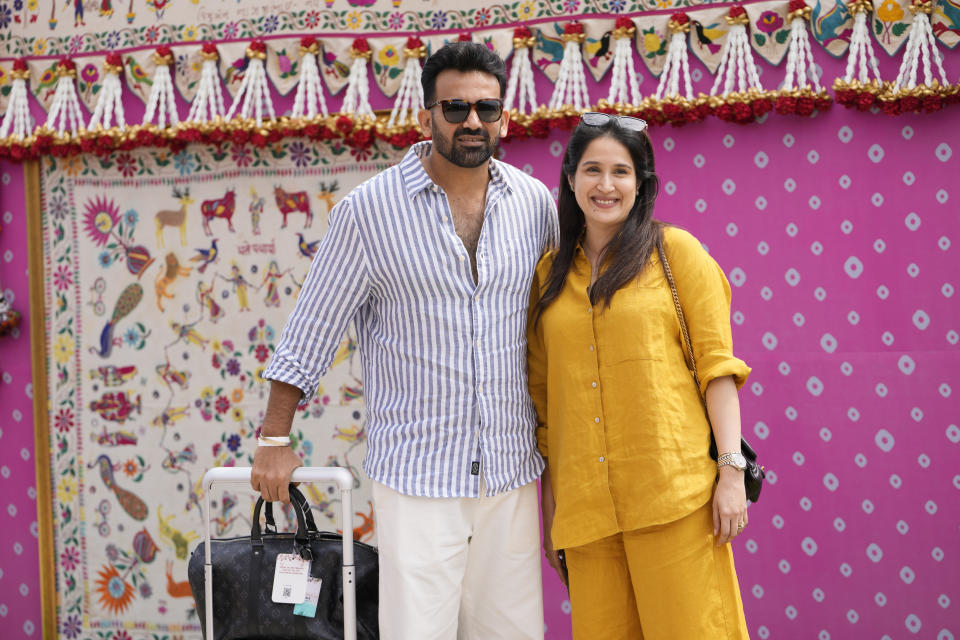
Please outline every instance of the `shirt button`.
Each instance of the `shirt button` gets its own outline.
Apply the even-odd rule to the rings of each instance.
[[[433,192],[437,192],[438,190],[438,186],[435,184],[434,184],[430,187]]]
[[[448,221],[448,217],[446,216],[442,216],[442,222],[446,222]]]
[[[462,255],[458,257],[460,262],[464,262],[465,260],[465,256]]]
[[[599,463],[600,461],[601,463],[605,461],[605,457],[601,456],[599,459]]]
[[[593,388],[597,388],[597,382],[593,381],[595,382],[592,382],[592,386]]]
[[[599,417],[595,417],[595,423],[599,423],[600,422],[600,418]]]
[[[588,307],[587,312],[590,313],[592,312],[592,308]]]
[[[595,349],[593,345],[590,345],[589,348],[590,351],[594,351]]]
[[[478,393],[482,393],[483,391],[483,387],[482,385],[478,385],[477,390]]]

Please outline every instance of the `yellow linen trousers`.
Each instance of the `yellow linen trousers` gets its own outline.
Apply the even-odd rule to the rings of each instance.
[[[616,534],[590,543],[565,549],[569,576],[573,634],[574,640],[691,640],[748,639],[748,634],[730,543],[717,548],[713,534],[712,503],[708,503],[689,515],[674,522]]]

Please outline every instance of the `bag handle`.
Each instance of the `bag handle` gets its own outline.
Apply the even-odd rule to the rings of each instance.
[[[295,485],[291,484],[289,490],[291,499],[297,501],[303,510],[305,516],[305,520],[308,532],[315,533],[319,532],[312,513],[312,510],[306,498],[303,494]],[[268,532],[276,533],[277,530],[272,507],[273,502],[265,502],[264,513],[265,522],[264,531]]]
[[[298,526],[295,535],[296,546],[300,554],[310,556],[311,554],[309,544],[309,531],[307,527],[303,506],[298,499],[293,499],[291,503],[296,514]],[[263,547],[262,535],[259,521],[261,509],[264,503],[262,496],[259,496],[256,503],[253,514],[251,530],[251,543],[254,548],[254,552],[258,553]],[[291,485],[292,490],[299,492],[296,488]]]
[[[710,428],[710,456],[715,460],[718,455],[717,446],[705,398],[701,390],[701,383],[697,368],[692,342],[677,291],[675,281],[664,250],[662,238],[658,238],[656,244],[662,266],[671,291],[687,353],[691,367],[691,371],[697,388],[697,394],[704,408],[704,412]],[[741,440],[741,445],[746,441]]]
[[[692,344],[685,318],[680,302],[672,272],[663,247],[662,240],[658,239],[656,244],[662,266],[667,280],[670,287],[682,334],[691,366],[692,374],[696,383],[697,387],[698,396],[706,409],[705,401],[701,392],[701,385],[698,373]]]

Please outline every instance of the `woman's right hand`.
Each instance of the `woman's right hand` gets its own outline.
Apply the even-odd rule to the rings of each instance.
[[[556,505],[549,474],[549,469],[545,468],[541,478],[541,507],[543,527],[543,544],[544,554],[549,564],[557,573],[562,583],[566,586],[566,580],[562,568],[559,553],[553,546],[551,534]]]

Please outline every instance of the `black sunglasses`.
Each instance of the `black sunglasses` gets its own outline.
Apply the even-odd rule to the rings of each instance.
[[[623,129],[640,133],[647,127],[647,123],[642,119],[630,116],[614,115],[601,112],[584,112],[580,118],[580,122],[588,126],[604,126],[612,120],[616,124]]]
[[[437,105],[441,106],[443,115],[447,123],[458,124],[466,121],[472,108],[475,108],[479,119],[484,122],[491,123],[500,119],[503,111],[503,101],[496,98],[485,98],[472,102],[460,99],[437,100],[427,105],[425,109],[430,109]]]

